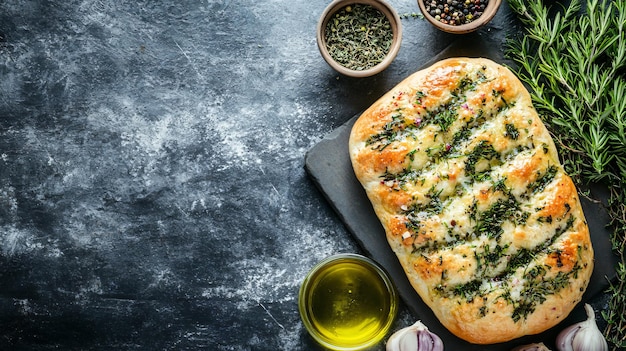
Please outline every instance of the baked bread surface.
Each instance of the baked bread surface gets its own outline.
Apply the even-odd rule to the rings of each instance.
[[[497,343],[544,331],[562,321],[581,299],[593,271],[593,252],[588,228],[575,186],[560,164],[553,140],[532,106],[530,95],[518,79],[507,68],[483,58],[452,58],[437,63],[408,77],[371,106],[356,121],[350,135],[349,150],[354,172],[364,188],[386,232],[387,240],[401,263],[412,286],[445,327],[462,339],[479,344]]]

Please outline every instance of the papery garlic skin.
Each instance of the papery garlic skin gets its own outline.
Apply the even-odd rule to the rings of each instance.
[[[442,340],[435,334],[429,331],[427,327],[420,321],[418,321],[411,326],[400,329],[391,336],[387,342],[386,347],[386,351],[443,351],[444,348]]]
[[[608,351],[608,345],[601,331],[599,330],[595,321],[595,314],[592,307],[587,304],[584,305],[587,315],[587,320],[572,325],[561,331],[557,337],[557,351]]]
[[[511,350],[512,351],[551,351],[545,344],[541,343],[535,343],[531,344],[518,346]]]

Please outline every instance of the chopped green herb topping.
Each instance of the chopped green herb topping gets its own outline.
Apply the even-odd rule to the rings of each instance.
[[[477,163],[481,160],[487,160],[489,161],[500,157],[500,153],[496,151],[494,147],[485,140],[481,140],[478,144],[468,155],[465,165],[465,172],[476,180],[476,176],[480,177],[480,174],[476,175],[476,167]]]
[[[545,274],[545,267],[541,266],[536,266],[531,269],[533,273],[527,276],[526,283],[520,294],[520,299],[517,301],[511,301],[515,307],[512,316],[513,320],[517,322],[522,319],[526,319],[528,315],[534,312],[536,307],[546,301],[546,297],[554,294],[569,286],[571,276],[576,275],[581,268],[577,263],[571,272],[558,272],[556,276],[552,278],[544,278]]]
[[[439,105],[427,110],[424,114],[407,119],[400,113],[393,116],[391,121],[386,124],[381,132],[372,136],[366,140],[366,145],[374,145],[373,149],[381,151],[395,141],[407,136],[414,136],[414,132],[430,124],[438,125],[443,132],[448,132],[453,123],[458,120],[459,109],[463,108],[468,109],[467,100],[467,92],[475,90],[477,85],[488,81],[483,72],[477,71],[474,79],[467,76],[460,79],[457,87],[451,91],[449,99]],[[474,125],[483,123],[486,117],[482,108],[476,114],[470,123],[463,127],[460,134],[455,134],[453,141],[458,142],[467,139],[470,134],[470,124]],[[417,91],[414,96],[414,104],[418,105],[422,105],[423,98],[428,95],[422,91]],[[454,142],[449,145],[455,146]]]
[[[519,136],[519,131],[513,124],[509,123],[507,123],[505,127],[506,131],[506,133],[505,135],[509,138],[513,140],[517,140]]]
[[[575,220],[574,216],[570,216],[566,222],[565,225],[556,229],[554,235],[531,250],[532,249],[523,248],[519,250],[510,258],[508,266],[504,273],[506,275],[511,274],[520,267],[526,266],[535,259],[535,256],[540,253],[547,252],[548,248],[564,233],[572,227]]]
[[[433,186],[425,196],[430,200],[424,204],[415,202],[409,206],[407,212],[418,213],[425,213],[429,215],[433,215],[438,214],[443,210],[443,206],[442,201],[440,197],[442,190],[438,190]]]
[[[426,95],[425,93],[421,91],[417,91],[415,95],[415,103],[418,105],[422,105],[422,99],[427,96]]]
[[[508,109],[514,106],[515,106],[515,102],[511,102],[509,103],[503,96],[499,95],[500,98],[503,103],[504,104],[498,107],[498,111],[499,113]]]
[[[496,244],[492,249],[491,244],[487,243],[481,246],[482,250],[478,250],[474,251],[474,255],[477,263],[477,272],[480,272],[480,276],[485,276],[487,270],[491,268],[495,268],[505,256],[510,245],[507,244],[503,246]]]
[[[439,125],[442,131],[447,132],[449,128],[458,118],[458,113],[456,104],[453,98],[453,102],[448,104],[442,105],[438,107],[434,110],[430,112],[430,118],[432,119],[432,123]]]
[[[521,211],[520,204],[513,196],[509,196],[508,198],[500,199],[493,204],[489,209],[480,215],[478,222],[474,230],[477,235],[485,235],[489,238],[498,240],[503,232],[502,225],[507,220],[511,221],[517,224],[524,224],[529,216],[529,212]]]
[[[421,172],[417,170],[410,168],[405,168],[402,172],[396,173],[392,173],[386,170],[381,177],[381,182],[387,184],[387,182],[393,182],[392,185],[394,187],[398,187],[402,188],[406,183],[416,180],[420,176]]]
[[[528,191],[533,194],[540,192],[544,190],[546,186],[552,182],[556,175],[558,170],[556,166],[551,165],[539,178],[532,183],[528,185]]]
[[[392,120],[384,125],[382,132],[371,136],[366,140],[366,145],[379,144],[372,149],[381,151],[397,139],[400,131],[406,129],[405,126],[404,116],[400,113],[397,113],[392,116]]]
[[[494,182],[491,188],[494,192],[499,191],[503,193],[509,195],[511,190],[506,185],[506,178],[502,178]]]
[[[456,296],[462,296],[467,302],[471,302],[474,298],[479,292],[482,284],[482,280],[474,280],[466,284],[456,285],[453,289],[453,294]]]
[[[550,214],[549,216],[546,216],[538,217],[537,220],[539,223],[546,223],[551,224],[553,220],[552,216]]]

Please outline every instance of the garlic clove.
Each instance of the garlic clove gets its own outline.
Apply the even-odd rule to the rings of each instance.
[[[397,350],[417,350],[418,348],[418,338],[414,337],[412,336],[414,336],[410,330],[406,330],[403,334],[402,332],[401,335],[397,340],[396,345],[397,343]]]
[[[403,328],[394,333],[387,342],[386,347],[386,351],[443,351],[444,348],[442,340],[435,334],[429,331],[427,327],[420,321],[418,321],[411,326]]]
[[[589,305],[585,303],[584,307],[587,314],[587,320],[572,325],[561,331],[557,337],[557,351],[608,351],[608,345],[603,335],[597,326],[595,319],[595,314],[593,308]]]
[[[523,345],[515,347],[512,351],[550,351],[550,349],[542,343],[532,343],[534,344]]]

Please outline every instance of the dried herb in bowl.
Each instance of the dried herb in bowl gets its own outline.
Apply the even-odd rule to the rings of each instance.
[[[375,66],[381,62],[389,52],[393,41],[393,33],[390,21],[381,11],[367,4],[356,4],[346,6],[337,11],[327,24],[325,30],[326,47],[330,55],[336,62],[349,69],[359,71],[366,70]]]

